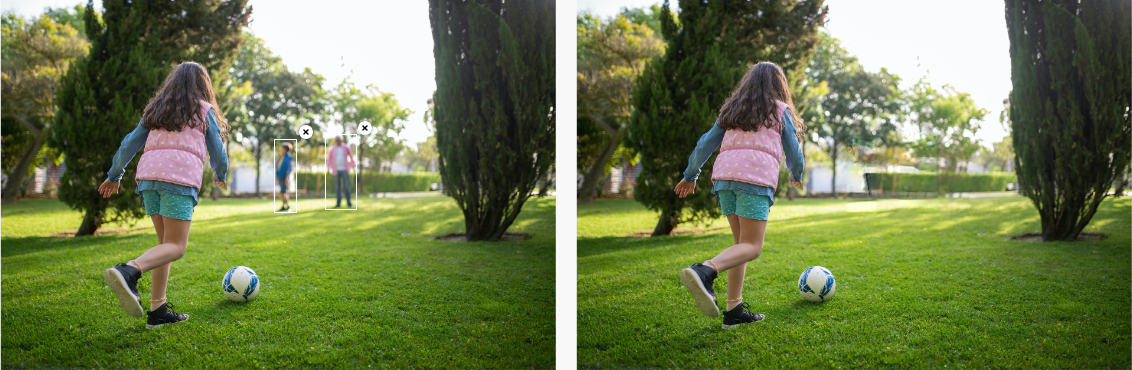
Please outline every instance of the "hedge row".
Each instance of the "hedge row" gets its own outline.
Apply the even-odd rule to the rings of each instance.
[[[441,182],[439,173],[424,172],[414,173],[392,173],[364,172],[362,178],[364,188],[367,193],[390,192],[414,192],[429,191],[432,184]],[[335,176],[327,173],[324,181],[324,174],[320,172],[298,172],[296,181],[299,189],[304,189],[309,192],[322,192],[328,181],[330,185],[330,191],[334,192],[335,182]],[[357,173],[351,173],[349,183],[352,193],[356,192],[357,181],[354,181]]]
[[[945,193],[1007,191],[1007,184],[1015,182],[1017,176],[1013,173],[1000,172],[998,173],[972,174],[964,173],[940,173],[941,179],[939,186],[939,191]],[[867,173],[866,177],[870,191],[883,189],[886,193],[892,191],[894,176],[896,181],[896,189],[900,192],[912,192],[933,193],[937,191],[936,173]]]

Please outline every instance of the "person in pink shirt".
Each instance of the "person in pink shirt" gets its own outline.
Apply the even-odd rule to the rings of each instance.
[[[331,174],[335,175],[336,191],[336,203],[335,208],[341,207],[341,204],[344,194],[346,199],[348,207],[353,208],[350,192],[349,175],[349,170],[354,167],[355,163],[350,146],[342,141],[342,136],[335,137],[335,145],[330,148],[327,154],[327,167]]]

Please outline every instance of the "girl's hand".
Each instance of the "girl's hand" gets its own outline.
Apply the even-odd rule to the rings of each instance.
[[[802,183],[801,183],[797,181],[791,181],[792,185],[799,189],[802,189],[803,187]]]
[[[681,197],[679,198],[683,198],[690,194],[694,194],[695,190],[695,183],[690,183],[682,179],[677,185],[675,189],[675,193]]]
[[[107,198],[114,194],[118,193],[120,183],[115,182],[111,182],[107,179],[99,186],[98,192],[105,198]]]
[[[223,189],[224,188],[226,188],[226,182],[221,181],[214,179],[215,184],[219,186]]]

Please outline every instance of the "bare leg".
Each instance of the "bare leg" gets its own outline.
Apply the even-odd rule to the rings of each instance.
[[[164,304],[166,297],[166,291],[169,273],[171,266],[171,262],[156,268],[151,271],[152,282],[151,287],[150,312]],[[162,244],[164,239],[164,229],[163,216],[159,215],[151,215],[152,220],[159,240],[159,244]]]
[[[761,253],[767,220],[756,220],[735,216],[739,225],[739,238],[736,244],[723,251],[715,257],[705,262],[705,265],[712,266],[719,272],[727,270],[743,265],[747,262],[756,259]],[[729,216],[729,221],[732,216]]]
[[[161,222],[163,234],[162,243],[150,249],[134,260],[141,272],[153,270],[181,258],[184,254],[186,250],[191,221],[181,220],[160,216],[156,216],[162,218]]]
[[[283,203],[285,206],[288,205],[289,199],[289,193],[283,193],[282,196]]]
[[[728,285],[726,305],[726,310],[729,311],[743,302],[742,293],[747,263],[745,262],[728,270]],[[734,243],[739,245],[741,238],[741,227],[739,219],[740,217],[734,214],[730,214],[727,218],[732,230]]]

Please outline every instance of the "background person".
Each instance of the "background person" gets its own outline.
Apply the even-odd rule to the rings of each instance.
[[[340,208],[344,193],[348,207],[353,208],[352,199],[350,194],[349,177],[349,169],[355,165],[354,158],[348,144],[344,143],[340,135],[335,138],[335,145],[331,148],[327,154],[327,167],[332,174],[335,175],[336,191],[336,203],[335,208]]]
[[[286,142],[282,144],[281,155],[276,164],[276,177],[279,187],[283,203],[282,207],[279,210],[280,212],[289,211],[289,194],[288,189],[290,174],[293,167],[293,162],[291,154],[290,155],[292,149],[290,144]]]

